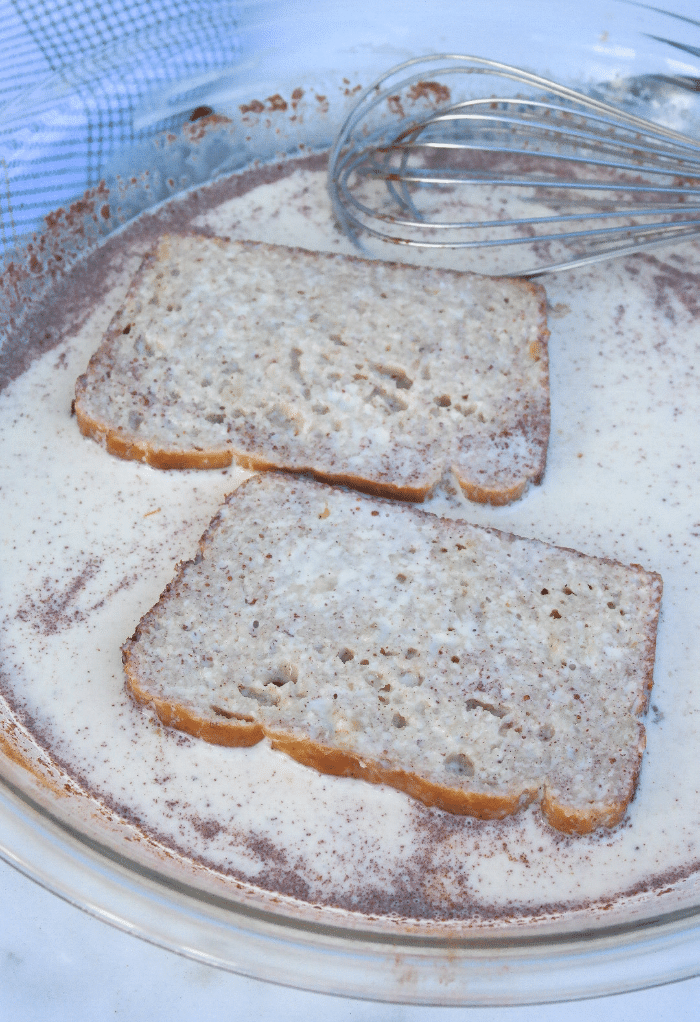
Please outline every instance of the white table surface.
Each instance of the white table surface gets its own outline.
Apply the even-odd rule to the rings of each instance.
[[[348,1000],[284,988],[230,974],[186,959],[139,940],[85,914],[0,862],[0,1022],[40,1022],[127,1019],[131,1022],[175,1022],[192,1019],[215,1022],[232,1019],[242,1022],[307,1022],[318,1019],[328,1022],[503,1022],[645,1022],[697,1022],[700,1018],[700,978],[651,990],[567,1004],[511,1008],[449,1008],[413,1007]]]

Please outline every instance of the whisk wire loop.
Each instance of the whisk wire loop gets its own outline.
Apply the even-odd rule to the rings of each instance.
[[[440,54],[405,62],[378,79],[360,97],[339,132],[329,163],[329,186],[335,217],[358,246],[362,235],[413,247],[470,249],[529,246],[536,265],[519,269],[525,276],[587,263],[700,233],[700,146],[687,136],[530,73],[485,58]],[[488,89],[494,76],[499,80],[498,92],[453,100],[444,80],[452,86]],[[404,105],[432,98],[433,108],[419,116],[405,116]],[[558,243],[565,258],[551,262],[550,243]],[[511,96],[503,88],[504,80],[516,92]],[[537,90],[537,95],[522,95],[522,89]]]

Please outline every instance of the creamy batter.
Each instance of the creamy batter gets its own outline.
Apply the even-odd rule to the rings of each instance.
[[[700,864],[700,608],[697,425],[700,409],[700,244],[614,262],[545,279],[550,304],[552,432],[544,482],[506,509],[467,503],[448,480],[425,506],[437,512],[646,567],[663,575],[664,592],[646,748],[637,795],[619,827],[586,837],[566,837],[551,830],[533,807],[501,823],[485,823],[424,808],[396,790],[321,775],[260,744],[249,749],[221,748],[165,729],[125,693],[119,648],[171,578],[177,561],[189,557],[223,497],[246,476],[242,471],[166,472],[109,457],[96,443],[81,437],[70,409],[74,385],[126,291],[148,241],[137,233],[125,237],[105,291],[85,322],[34,363],[0,395],[0,513],[3,522],[1,619],[6,696],[55,759],[100,800],[159,841],[223,873],[312,902],[376,913],[440,919],[530,915],[609,901],[637,887],[656,887]],[[215,203],[188,223],[192,230],[333,251],[352,251],[331,224],[323,172],[300,167],[292,175]]]

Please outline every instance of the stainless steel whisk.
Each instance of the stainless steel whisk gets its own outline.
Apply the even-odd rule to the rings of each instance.
[[[515,271],[527,275],[569,268],[700,235],[700,145],[688,137],[536,75],[494,61],[468,56],[440,54],[405,62],[386,73],[362,93],[338,134],[329,162],[329,186],[335,217],[360,248],[362,234],[401,245],[435,248],[477,249],[527,245],[530,264]],[[406,116],[405,107],[430,101],[430,112]],[[455,86],[483,94],[454,102]]]

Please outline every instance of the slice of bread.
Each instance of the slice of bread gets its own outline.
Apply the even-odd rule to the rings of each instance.
[[[619,822],[634,792],[646,736],[638,717],[645,711],[652,682],[656,629],[662,586],[660,577],[645,570],[432,515],[409,505],[381,500],[311,481],[271,473],[253,477],[230,496],[203,536],[196,559],[185,563],[122,649],[128,686],[138,702],[152,706],[163,723],[221,745],[251,745],[267,736],[274,747],[323,772],[394,785],[430,806],[485,819],[500,818],[537,799],[548,821],[560,831],[582,833]]]
[[[146,258],[86,372],[77,382],[75,407],[81,431],[103,443],[111,453],[163,468],[217,468],[235,461],[247,468],[292,470],[386,496],[421,501],[450,466],[471,499],[506,504],[543,476],[549,432],[549,399],[545,295],[540,286],[524,281],[486,278],[439,269],[419,268],[268,245],[166,235]]]

